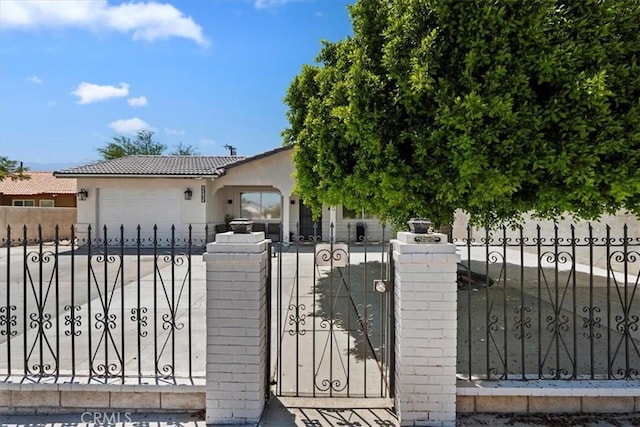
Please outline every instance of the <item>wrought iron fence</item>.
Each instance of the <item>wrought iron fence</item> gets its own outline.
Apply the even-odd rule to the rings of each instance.
[[[102,382],[124,381],[125,377],[137,377],[141,381],[174,382],[178,379],[190,379],[204,375],[204,344],[193,340],[195,318],[204,316],[204,277],[194,278],[192,271],[192,255],[202,253],[208,238],[208,230],[198,230],[197,237],[191,225],[181,237],[173,226],[162,238],[157,227],[145,238],[139,225],[133,233],[127,234],[122,226],[110,234],[105,226],[94,234],[90,226],[80,238],[73,227],[64,234],[56,227],[54,240],[44,241],[40,227],[37,239],[29,239],[26,226],[17,237],[9,226],[2,242],[0,264],[0,374],[6,380],[13,376],[22,376],[37,380],[50,377],[85,377]]]
[[[349,224],[345,225],[343,235],[337,233],[334,224],[330,225],[328,241],[322,241],[318,226],[315,224],[306,228],[296,227],[296,234],[292,234],[289,246],[277,244],[273,267],[275,315],[275,347],[276,362],[272,373],[276,394],[282,396],[349,397],[390,397],[393,389],[393,353],[394,331],[393,293],[373,287],[376,280],[389,282],[393,276],[388,242],[382,225],[382,239],[373,241],[368,237],[365,224],[359,232]]]
[[[590,224],[579,238],[573,225],[566,231],[555,226],[550,235],[543,233],[539,225],[530,236],[524,229],[475,230],[481,234],[477,239],[472,236],[472,228],[467,228],[467,238],[457,242],[462,258],[458,268],[458,373],[463,378],[509,379],[640,379],[640,335],[638,328],[640,309],[639,285],[640,275],[640,230],[613,230],[608,225],[598,235]]]

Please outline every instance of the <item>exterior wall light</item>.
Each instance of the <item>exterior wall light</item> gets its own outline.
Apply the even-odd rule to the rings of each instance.
[[[191,200],[193,194],[191,189],[189,188],[187,188],[184,192],[184,196],[185,200]]]
[[[88,196],[88,192],[86,189],[82,188],[77,192],[77,196],[79,200],[84,201]]]

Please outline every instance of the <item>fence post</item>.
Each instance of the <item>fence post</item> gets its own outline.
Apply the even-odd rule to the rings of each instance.
[[[266,356],[265,352],[267,303],[266,286],[269,262],[268,243],[263,232],[241,234],[227,233],[216,233],[216,242],[208,244],[204,259],[207,271],[207,302],[206,417],[206,424],[257,424],[265,405],[265,386]]]
[[[397,238],[392,241],[395,270],[395,302],[396,324],[395,355],[396,362],[395,403],[401,425],[456,426],[456,370],[457,296],[456,273],[459,256],[445,234],[417,234],[409,232],[399,232]]]

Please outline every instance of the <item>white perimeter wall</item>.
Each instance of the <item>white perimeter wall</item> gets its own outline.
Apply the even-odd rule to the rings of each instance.
[[[585,238],[589,237],[589,223],[592,227],[592,235],[595,240],[593,253],[594,267],[607,269],[607,258],[605,244],[607,224],[610,228],[609,235],[612,240],[612,245],[621,245],[625,224],[627,228],[627,236],[637,245],[640,240],[640,218],[622,211],[615,215],[604,215],[597,221],[576,221],[569,215],[557,222],[558,230],[558,238],[561,245],[567,245],[571,235],[571,225],[575,226],[575,237],[578,245],[586,245]],[[540,225],[540,236],[545,239],[544,243],[549,245],[555,237],[554,221],[540,221],[526,214],[523,226],[523,237],[528,245],[533,245],[537,236],[537,225]],[[461,211],[456,211],[453,230],[454,241],[461,244],[467,237],[468,215]],[[576,263],[589,265],[590,261],[589,247],[576,247]],[[476,244],[481,244],[486,235],[485,229],[471,228],[471,237]],[[506,235],[510,241],[509,245],[519,245],[520,231],[508,229]],[[493,240],[497,242],[503,237],[502,230],[493,234]],[[537,247],[525,247],[526,252],[537,253]]]

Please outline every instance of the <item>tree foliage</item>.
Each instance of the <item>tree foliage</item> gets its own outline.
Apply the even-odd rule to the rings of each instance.
[[[107,143],[107,145],[97,150],[104,160],[110,160],[130,155],[161,155],[167,147],[154,139],[154,131],[143,130],[138,132],[134,139],[122,136],[118,136],[114,137],[112,142]]]
[[[508,0],[466,2],[457,0],[359,0],[350,8],[354,35],[336,43],[324,43],[315,65],[306,65],[290,85],[287,96],[289,127],[283,133],[285,144],[294,144],[297,190],[317,214],[321,202],[363,208],[399,224],[416,215],[426,216],[438,223],[449,223],[456,208],[470,212],[473,221],[489,225],[512,220],[528,210],[542,218],[554,218],[566,212],[587,220],[623,208],[640,215],[640,3],[630,0],[605,0],[595,1],[543,0],[527,2]]]
[[[18,162],[10,159],[4,156],[0,156],[0,181],[3,181],[4,179],[19,180],[26,180],[31,178],[28,174],[28,168],[23,167],[22,163],[18,164]]]
[[[134,141],[130,138],[122,136],[115,136],[113,140],[97,150],[104,160],[110,160],[130,155],[162,155],[167,148],[167,146],[155,140],[154,137],[155,133],[147,130],[143,130],[138,132]],[[182,156],[193,156],[201,154],[192,146],[187,144],[180,143],[169,155]]]
[[[190,145],[186,145],[182,143],[179,143],[177,147],[171,153],[171,155],[180,156],[195,156],[200,154],[198,150],[192,146]]]

